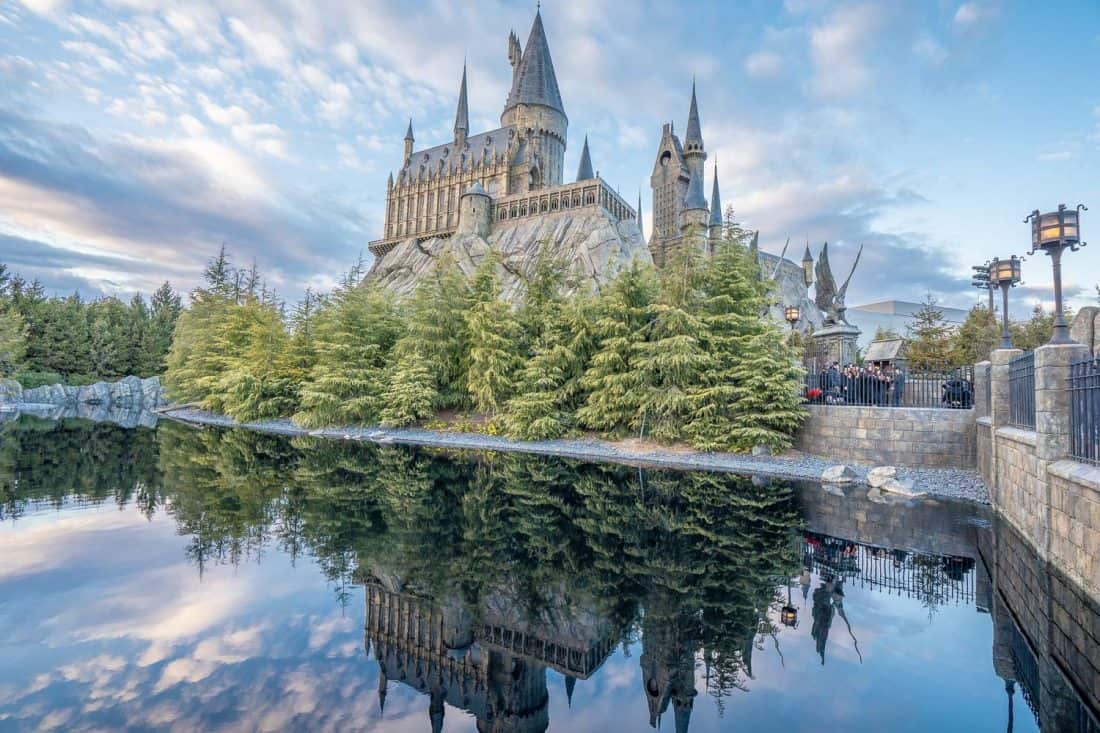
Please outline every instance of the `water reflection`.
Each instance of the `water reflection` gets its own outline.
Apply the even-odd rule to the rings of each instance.
[[[1100,698],[1100,618],[1094,605],[1044,567],[1012,532],[975,515],[975,508],[930,502],[904,507],[882,503],[856,489],[837,495],[817,488],[717,474],[666,472],[511,455],[417,451],[161,425],[156,431],[24,420],[5,425],[0,450],[0,509],[12,532],[46,520],[43,511],[111,503],[154,519],[168,517],[194,573],[207,584],[190,589],[191,603],[217,606],[216,594],[239,590],[248,609],[237,629],[223,629],[217,655],[198,651],[213,641],[210,624],[173,658],[115,643],[108,656],[131,679],[142,666],[161,664],[148,698],[191,685],[190,703],[205,712],[198,727],[253,727],[222,704],[211,710],[202,690],[222,666],[264,663],[273,685],[278,667],[271,652],[320,627],[342,629],[308,663],[315,672],[353,635],[365,666],[341,671],[339,690],[371,685],[373,708],[361,708],[362,692],[285,717],[276,698],[255,703],[275,727],[315,729],[342,704],[355,713],[336,727],[397,730],[420,698],[421,725],[437,730],[528,731],[595,729],[600,710],[618,710],[611,718],[681,731],[732,728],[811,730],[919,729],[952,720],[962,729],[1004,728],[1087,731]],[[4,683],[34,665],[9,653],[0,665],[0,727],[33,728],[63,699],[61,678],[45,673],[37,690]],[[69,618],[45,601],[39,627],[9,614],[0,600],[0,648],[18,652],[34,633],[78,660],[93,653],[58,636]],[[937,718],[935,708],[891,694],[902,677],[925,681],[952,714]],[[305,564],[319,567],[332,595],[306,600],[289,589],[306,583],[284,568]],[[99,681],[100,696],[110,689],[130,705],[105,727],[149,726],[138,697],[121,695],[122,682]],[[17,568],[14,579],[0,574],[0,599],[47,582]],[[103,726],[102,710],[66,720],[66,729]],[[99,580],[122,604],[139,592],[117,580]],[[992,642],[981,646],[977,613],[992,614]],[[113,626],[81,637],[130,638],[134,634]],[[100,572],[123,573],[133,559],[109,558]],[[841,709],[847,697],[860,704],[858,715]],[[988,695],[987,675],[998,686],[1000,698]],[[69,576],[65,582],[80,586],[94,580]],[[307,633],[302,618],[320,618]],[[909,721],[891,706],[915,711]]]

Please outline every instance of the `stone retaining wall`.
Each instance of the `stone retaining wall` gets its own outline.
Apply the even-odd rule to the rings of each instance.
[[[869,407],[808,405],[809,415],[796,437],[795,446],[803,452],[828,457],[839,462],[903,466],[974,468],[976,459],[975,411],[922,408]]]

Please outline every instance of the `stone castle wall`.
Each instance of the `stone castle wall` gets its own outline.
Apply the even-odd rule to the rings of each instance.
[[[795,446],[801,451],[815,455],[826,456],[839,462],[907,466],[973,468],[976,460],[976,436],[974,411],[925,408],[905,408],[808,405],[809,416],[796,436]]]

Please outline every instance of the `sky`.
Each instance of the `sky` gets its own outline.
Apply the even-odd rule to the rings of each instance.
[[[200,281],[203,266],[224,243],[239,265],[259,264],[270,286],[292,301],[308,287],[329,289],[381,233],[386,176],[399,166],[409,117],[419,148],[450,141],[463,58],[468,64],[472,132],[497,128],[510,81],[506,39],[513,28],[525,42],[535,11],[534,3],[356,0],[0,0],[0,262],[56,293],[146,294],[166,279],[185,292]],[[920,300],[929,292],[946,305],[968,307],[983,295],[969,287],[971,265],[1029,250],[1028,212],[1086,203],[1081,226],[1086,241],[1100,217],[1100,1],[898,0],[745,0],[735,3],[607,3],[546,1],[541,8],[569,123],[566,171],[576,169],[583,136],[589,134],[594,167],[631,202],[641,189],[647,232],[651,205],[648,185],[663,121],[685,128],[692,78],[697,82],[708,173],[716,160],[723,201],[747,227],[760,230],[762,248],[777,253],[789,236],[795,260],[809,241],[814,254],[828,240],[834,269],[845,271],[861,243],[866,249],[849,291],[848,305],[887,299]],[[1100,274],[1100,234],[1095,245],[1065,256],[1065,289],[1072,305],[1095,303]],[[1024,262],[1024,283],[1013,296],[1018,311],[1052,300],[1050,261],[1040,253]]]

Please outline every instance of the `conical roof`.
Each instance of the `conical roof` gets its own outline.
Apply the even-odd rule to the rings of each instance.
[[[693,173],[690,178],[687,192],[683,204],[683,210],[707,209],[707,204],[703,189],[702,176]]]
[[[456,135],[459,130],[469,132],[469,120],[467,96],[467,73],[466,64],[464,63],[454,130],[455,129]]]
[[[686,134],[684,140],[685,147],[690,146],[695,142],[701,149],[703,146],[703,141],[701,135],[701,127],[696,96],[696,86],[693,78],[691,99]]]
[[[642,217],[642,198],[640,189],[638,194],[637,215],[637,222],[639,230],[644,240],[644,227]]]
[[[589,180],[595,177],[591,160],[587,135],[585,137],[576,180],[579,181]]]
[[[532,104],[545,105],[565,114],[542,21],[540,11],[537,11],[535,18],[517,70],[515,74],[512,87],[505,107],[505,111],[519,104]]]
[[[488,197],[489,195],[485,189],[482,186],[479,181],[475,181],[463,194],[463,196],[470,195],[479,195]]]
[[[405,138],[407,140],[414,140],[412,125],[412,121],[410,117]]]
[[[719,185],[717,167],[717,161],[715,161],[714,172],[710,205],[710,223],[713,226],[723,224],[723,215],[719,189]]]

